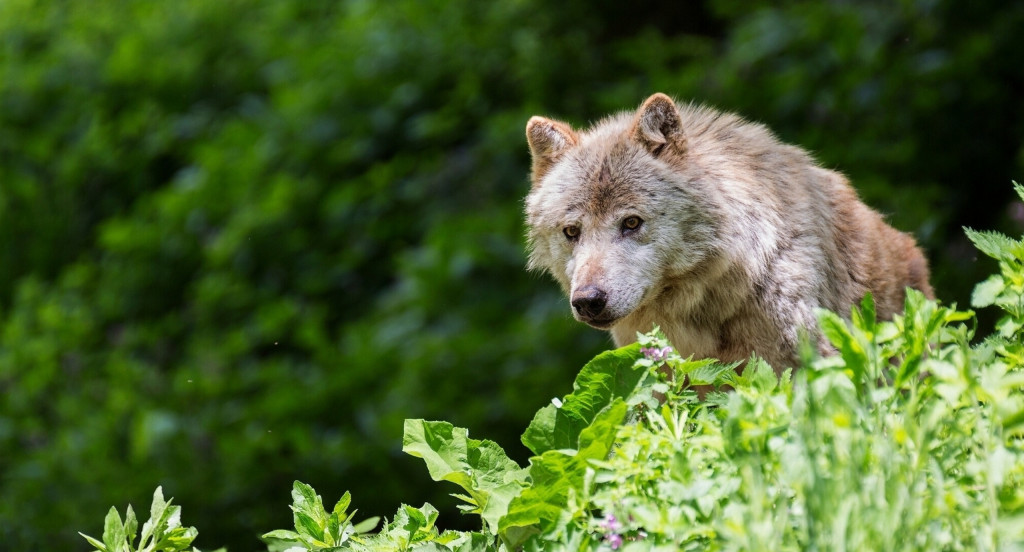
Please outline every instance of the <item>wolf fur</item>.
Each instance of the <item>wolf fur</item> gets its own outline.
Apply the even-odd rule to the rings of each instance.
[[[912,237],[888,226],[879,214],[863,204],[842,174],[820,167],[805,150],[781,143],[766,127],[706,107],[678,104],[665,94],[654,94],[635,112],[618,113],[579,133],[564,122],[533,116],[526,126],[532,158],[532,188],[526,199],[530,268],[548,271],[568,294],[575,318],[597,328],[609,330],[618,347],[635,341],[637,332],[647,332],[658,324],[681,355],[741,362],[755,352],[778,369],[794,365],[800,332],[808,331],[823,354],[832,350],[817,330],[814,308],[822,307],[844,314],[869,291],[873,294],[879,318],[889,318],[902,307],[908,285],[932,297],[927,261]]]

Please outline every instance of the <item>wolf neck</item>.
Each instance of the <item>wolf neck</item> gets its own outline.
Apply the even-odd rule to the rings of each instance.
[[[744,360],[749,357],[753,342],[762,343],[763,355],[770,355],[776,346],[771,336],[759,334],[758,330],[774,323],[766,319],[762,299],[764,289],[781,267],[777,261],[789,257],[794,236],[780,234],[786,227],[782,220],[786,201],[756,193],[758,189],[754,175],[745,182],[716,181],[704,183],[705,209],[715,212],[716,229],[705,259],[692,269],[667,277],[657,292],[639,308],[614,326],[611,332],[617,346],[635,342],[637,333],[648,332],[657,324],[684,357],[692,355],[696,358],[714,357],[724,361]]]
[[[660,291],[634,312],[613,327],[611,332],[617,347],[636,341],[637,333],[648,332],[657,324],[683,356],[693,355],[697,358],[722,355],[732,322],[746,310],[753,298],[753,281],[744,264],[740,263],[727,252],[722,252],[687,273],[667,280]]]

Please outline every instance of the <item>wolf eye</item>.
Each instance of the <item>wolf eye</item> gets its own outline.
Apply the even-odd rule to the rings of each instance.
[[[567,239],[571,242],[577,241],[579,237],[580,233],[579,227],[574,225],[570,225],[563,228],[563,233]]]
[[[631,233],[636,230],[642,225],[643,221],[642,219],[636,216],[630,216],[623,220],[621,227],[622,234],[627,234]]]

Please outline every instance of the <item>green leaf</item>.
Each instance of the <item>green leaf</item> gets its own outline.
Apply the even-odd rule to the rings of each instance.
[[[185,550],[196,539],[198,532],[194,527],[185,528],[181,527],[177,527],[165,533],[155,544],[154,550],[181,551]]]
[[[1011,261],[1024,257],[1024,247],[1020,242],[1009,237],[1001,233],[993,231],[976,231],[964,226],[964,230],[967,236],[975,245],[978,249],[990,257],[994,258],[1001,261]]]
[[[538,412],[522,437],[522,442],[536,454],[563,448],[575,449],[581,431],[593,421],[598,412],[607,407],[614,399],[629,397],[648,372],[648,367],[637,366],[636,360],[640,357],[640,344],[632,345],[598,355],[581,370],[573,385],[573,392],[562,400],[561,408],[550,404]]]
[[[119,514],[115,508],[112,506],[105,518],[104,524],[103,541],[110,552],[122,552],[125,542],[125,531]]]
[[[313,519],[319,524],[323,524],[326,520],[327,516],[321,497],[317,495],[312,487],[299,481],[294,481],[292,493],[293,506]]]
[[[362,521],[358,523],[353,526],[353,533],[358,534],[366,533],[372,531],[376,527],[380,520],[379,516],[374,516]]]
[[[472,532],[462,534],[446,544],[447,548],[455,552],[477,552],[495,550],[493,537],[482,533]]]
[[[260,537],[263,539],[274,539],[288,541],[293,541],[297,542],[301,540],[299,534],[293,531],[285,530],[275,530],[264,534]]]
[[[835,313],[818,308],[817,313],[820,326],[824,335],[838,350],[847,368],[854,372],[855,381],[863,381],[863,375],[869,364],[869,359],[863,341],[854,334],[843,319]]]
[[[347,525],[340,519],[338,514],[332,513],[328,518],[326,526],[324,542],[331,545],[341,544],[340,543],[343,539],[343,526]]]
[[[851,320],[856,327],[870,334],[874,334],[876,322],[876,306],[872,295],[869,291],[863,298],[859,306],[854,306],[851,311]]]
[[[138,521],[131,505],[128,505],[126,512],[126,516],[124,526],[124,531],[126,539],[129,545],[134,541],[138,531]]]
[[[437,534],[434,524],[438,515],[437,511],[431,504],[425,504],[419,509],[403,504],[400,508],[391,524],[383,532],[394,534],[409,544],[428,540]]]
[[[154,533],[158,528],[160,522],[164,517],[167,507],[167,503],[164,499],[161,486],[158,486],[154,492],[150,513],[150,518],[144,523],[141,536],[140,547],[145,547],[148,541],[155,536]]]
[[[303,511],[296,510],[293,513],[296,531],[300,534],[309,536],[319,541],[324,541],[324,536],[323,527],[310,515]]]
[[[102,542],[94,538],[79,532],[82,537],[87,540],[87,542],[98,550],[102,552],[107,552],[108,550],[107,546]]]
[[[325,541],[325,529],[327,525],[328,515],[324,509],[322,499],[311,486],[296,480],[293,483],[291,508],[293,512],[293,521],[295,529],[300,535],[305,535],[321,542]]]
[[[561,449],[549,450],[531,459],[530,474],[532,485],[509,503],[508,514],[499,521],[499,534],[509,549],[515,549],[533,535],[551,531],[560,526],[564,525],[571,513],[566,511],[570,491],[582,493],[586,473],[590,460],[604,460],[610,451],[619,425],[624,421],[629,406],[619,397],[596,416],[592,424],[581,431],[578,441],[578,450]]]
[[[1004,278],[1000,275],[996,274],[976,285],[971,296],[971,305],[979,308],[989,306],[995,304],[998,297],[1006,288]]]
[[[694,365],[688,369],[688,377],[691,385],[710,385],[726,383],[722,376],[733,373],[739,363],[722,364],[710,359],[699,361],[690,361],[687,365]]]
[[[468,493],[472,500],[467,502],[474,506],[468,511],[480,514],[492,532],[497,533],[498,519],[505,513],[508,503],[522,490],[528,472],[509,458],[501,447],[492,441],[469,439],[467,429],[455,427],[447,422],[431,422],[415,419],[406,420],[403,441],[403,451],[424,460],[432,479],[436,481],[449,481],[458,485]]]
[[[1016,434],[1024,432],[1024,407],[1014,412],[1004,415],[1001,420],[1004,431],[1007,435]]]
[[[763,359],[756,357],[752,357],[747,363],[741,374],[730,377],[730,384],[737,389],[744,388],[754,390],[765,395],[778,387],[780,383],[779,377],[771,366],[766,363]],[[788,378],[788,372],[783,375]]]
[[[580,433],[577,457],[581,460],[603,460],[609,453],[614,442],[619,426],[624,422],[629,408],[623,399],[619,398],[598,413],[591,424]]]
[[[347,490],[335,505],[331,513],[337,514],[340,516],[344,515],[351,503],[351,495]]]

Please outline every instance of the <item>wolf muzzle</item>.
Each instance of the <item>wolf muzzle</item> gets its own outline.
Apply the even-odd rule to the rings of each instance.
[[[607,293],[603,290],[595,286],[590,285],[582,287],[574,292],[571,300],[571,304],[579,319],[595,327],[606,327],[615,320],[605,314],[605,308],[607,304]]]

